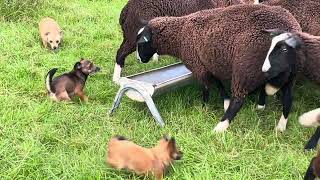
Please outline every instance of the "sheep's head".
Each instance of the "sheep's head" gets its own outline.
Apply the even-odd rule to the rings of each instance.
[[[284,72],[290,73],[295,71],[296,62],[297,56],[297,49],[301,47],[302,41],[299,37],[292,33],[275,29],[270,29],[272,30],[265,30],[265,32],[270,33],[272,40],[272,42],[262,68],[262,70],[268,78],[273,78]]]
[[[152,47],[152,33],[149,27],[147,26],[145,26],[139,30],[137,35],[136,42],[137,46],[136,50],[137,54],[137,59],[141,62],[145,63],[149,62],[150,58],[156,53],[156,49]]]

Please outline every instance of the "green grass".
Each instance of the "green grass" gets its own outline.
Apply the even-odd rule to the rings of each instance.
[[[111,81],[116,51],[121,42],[122,34],[118,22],[119,13],[127,0],[51,0],[31,15],[19,21],[6,21],[2,17],[0,23],[0,179],[132,179],[145,179],[127,171],[114,170],[105,164],[106,145],[109,138],[117,134],[126,136],[144,146],[153,146],[164,133],[175,136],[180,147],[184,154],[183,160],[176,162],[167,175],[165,179],[301,179],[314,152],[305,153],[302,148],[314,130],[301,127],[297,121],[298,116],[304,112],[319,107],[320,101],[320,89],[312,84],[300,79],[295,88],[295,100],[287,131],[281,135],[273,130],[281,114],[281,106],[278,100],[270,97],[265,111],[256,111],[256,95],[249,96],[244,106],[226,134],[213,134],[212,130],[223,114],[222,102],[215,89],[208,106],[202,107],[199,88],[194,85],[157,97],[155,101],[167,125],[160,129],[144,104],[131,101],[124,97],[120,107],[114,116],[108,118],[107,113],[111,106],[118,87]],[[86,90],[90,102],[83,104],[78,101],[71,104],[52,102],[47,98],[44,83],[44,76],[50,68],[59,67],[58,73],[69,71],[80,57],[90,58],[104,70],[88,79]],[[64,31],[64,47],[57,53],[53,53],[41,47],[37,24],[43,16],[50,16],[56,19]],[[158,63],[138,64],[133,54],[127,60],[124,76],[175,62],[175,59],[163,58]]]

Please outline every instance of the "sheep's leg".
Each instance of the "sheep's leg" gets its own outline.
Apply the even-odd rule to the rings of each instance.
[[[215,78],[215,81],[217,85],[217,87],[219,91],[220,95],[223,99],[224,103],[224,110],[226,113],[227,108],[228,109],[230,102],[230,98],[223,85],[221,81]]]
[[[135,48],[135,47],[134,43],[130,43],[130,42],[124,39],[117,52],[116,61],[113,77],[113,81],[116,82],[118,82],[121,76],[121,71],[124,66],[124,62],[126,57],[133,52],[134,52]]]
[[[204,85],[203,84],[202,91],[202,95],[203,103],[203,107],[207,102],[208,104],[209,100],[210,90],[208,86]]]
[[[316,178],[313,172],[314,172],[313,167],[313,165],[315,158],[311,158],[313,159],[311,160],[307,170],[304,177],[304,180],[312,180],[316,179]]]
[[[315,132],[309,140],[307,144],[305,145],[304,149],[306,150],[310,150],[315,149],[317,145],[320,138],[320,127],[318,127]]]
[[[242,106],[244,102],[244,98],[233,97],[231,100],[230,104],[227,110],[221,120],[222,121],[218,123],[214,129],[214,132],[222,132],[226,131],[226,130],[229,126],[229,125],[238,112]]]
[[[257,109],[263,110],[265,108],[266,100],[266,95],[267,97],[266,93],[265,88],[263,85],[260,90],[260,92],[258,102]]]
[[[292,94],[292,90],[293,82],[291,81],[287,84],[285,85],[281,88],[283,96],[282,97],[283,113],[280,119],[276,128],[277,131],[284,132],[286,129],[287,122],[288,120],[288,116],[290,112],[292,105],[292,98],[293,98]]]

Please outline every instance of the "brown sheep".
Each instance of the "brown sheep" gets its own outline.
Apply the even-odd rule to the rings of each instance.
[[[121,75],[121,71],[124,66],[125,58],[130,54],[136,50],[135,42],[138,31],[143,25],[141,24],[140,19],[149,20],[155,17],[168,16],[181,16],[193,13],[200,10],[223,7],[243,3],[242,0],[173,0],[129,0],[122,10],[120,16],[119,23],[123,32],[123,40],[117,52],[116,58],[116,62],[114,70],[113,81],[117,83]],[[157,54],[155,54],[154,58],[157,59]]]
[[[301,32],[301,27],[293,16],[286,10],[280,7],[260,5],[237,5],[224,8],[205,10],[181,17],[161,17],[150,20],[147,25],[143,27],[137,37],[138,56],[142,62],[148,62],[154,52],[158,52],[161,55],[165,54],[174,56],[180,58],[183,62],[193,73],[196,79],[209,87],[208,77],[212,77],[222,80],[231,80],[232,98],[229,106],[221,121],[214,129],[217,132],[225,131],[241,107],[244,102],[245,97],[251,92],[268,82],[272,84],[265,76],[261,69],[271,42],[270,35],[263,30],[277,28],[292,32]],[[284,131],[287,123],[287,119],[291,106],[291,100],[287,103],[283,104],[284,108],[283,115],[278,123],[277,130]],[[279,88],[285,85],[285,89],[291,92],[292,87],[292,83],[287,84],[279,84]],[[290,76],[286,76],[281,82],[291,82]]]

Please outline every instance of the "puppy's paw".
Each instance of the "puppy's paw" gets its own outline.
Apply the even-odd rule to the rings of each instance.
[[[219,122],[213,130],[215,133],[221,133],[226,131],[229,126],[229,121],[227,118],[226,120]]]
[[[265,109],[265,105],[259,105],[258,103],[257,108],[259,110],[264,110]]]

